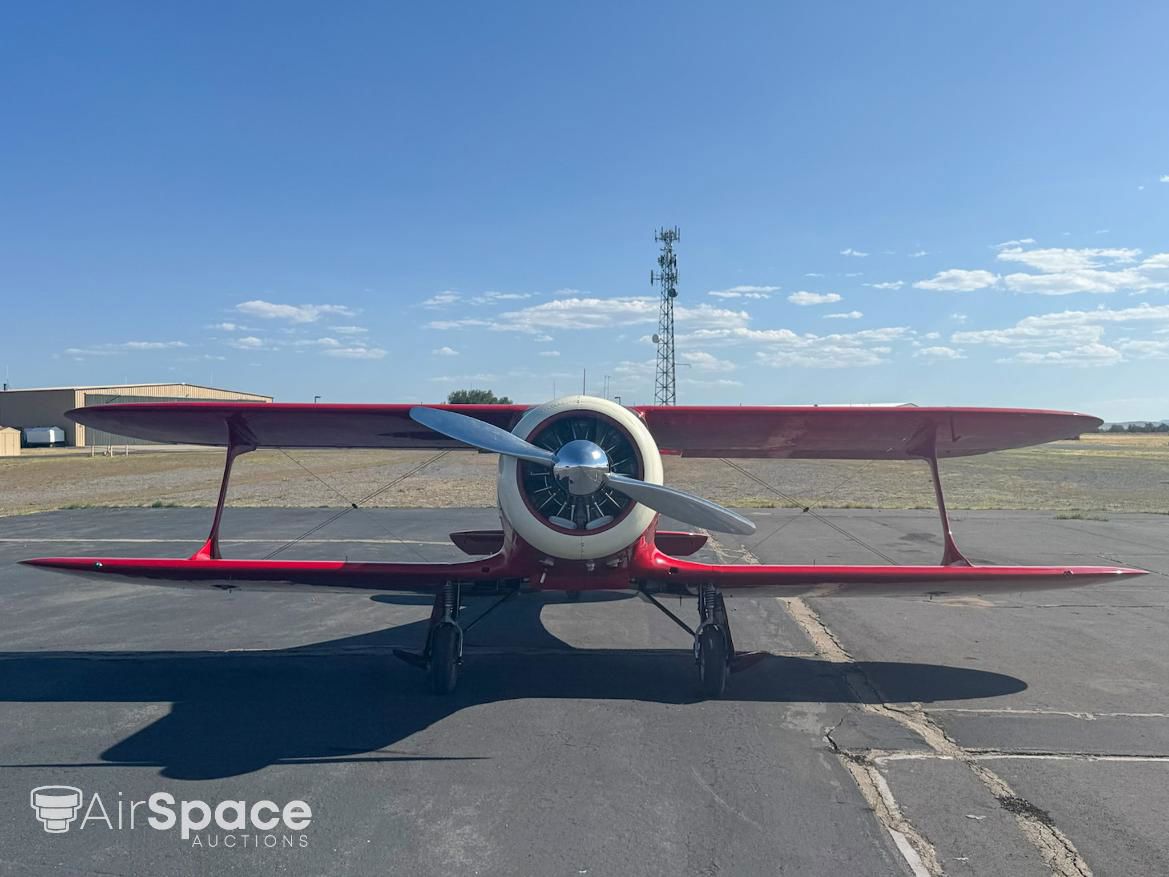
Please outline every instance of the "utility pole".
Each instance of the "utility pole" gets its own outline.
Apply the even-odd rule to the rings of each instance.
[[[657,349],[655,388],[655,405],[676,405],[674,310],[674,300],[677,296],[677,286],[678,276],[673,245],[680,237],[679,228],[669,229],[662,228],[655,235],[655,240],[661,243],[661,250],[658,259],[659,273],[651,272],[651,285],[658,284],[660,292],[660,307],[658,332],[653,336]]]

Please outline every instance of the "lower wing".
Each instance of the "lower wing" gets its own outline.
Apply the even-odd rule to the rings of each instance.
[[[673,557],[657,551],[645,568],[629,570],[630,578],[686,594],[707,583],[752,596],[873,596],[974,594],[1053,589],[1120,581],[1146,573],[1142,570],[1119,567],[1075,566],[996,566],[934,565],[927,566],[795,565],[715,565]],[[372,591],[384,593],[433,593],[447,581],[488,584],[529,579],[530,569],[514,568],[503,553],[486,558],[456,563],[410,563],[209,559],[63,557],[26,560],[25,564],[67,572],[145,582],[169,587],[297,591]],[[579,581],[582,588],[590,588],[589,575],[582,572]],[[562,578],[555,589],[566,588]]]
[[[24,560],[26,565],[95,577],[106,577],[174,588],[297,592],[352,591],[387,593],[433,593],[449,581],[472,582],[476,581],[499,582],[517,577],[502,553],[484,559],[454,563],[401,563],[379,562],[246,560],[228,559],[55,557]]]
[[[727,565],[709,564],[671,557],[659,552],[652,560],[657,579],[689,590],[711,583],[726,591],[739,591],[745,595],[770,596],[872,596],[981,594],[1069,588],[1102,583],[1114,583],[1148,573],[1134,568],[1090,566],[911,565]]]

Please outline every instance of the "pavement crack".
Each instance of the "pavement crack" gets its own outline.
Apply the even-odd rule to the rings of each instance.
[[[977,754],[966,749],[949,736],[925,711],[921,704],[890,704],[834,633],[803,598],[778,598],[815,647],[821,658],[834,663],[852,665],[844,673],[844,680],[856,701],[858,709],[894,720],[923,740],[936,755],[962,762],[1002,806],[1014,815],[1021,833],[1037,850],[1055,877],[1092,877],[1091,868],[1048,814],[1023,799],[999,776],[985,765]],[[878,766],[869,759],[845,752],[829,736],[828,741],[881,824],[888,831],[916,877],[934,877],[943,873],[934,847],[903,815]],[[712,536],[708,543],[719,559],[758,564],[760,560],[744,547],[733,552]]]
[[[1014,815],[1021,833],[1036,848],[1055,877],[1091,877],[1092,872],[1087,863],[1047,813],[1019,797],[1005,781],[980,761],[979,756],[958,744],[925,711],[921,704],[889,704],[875,684],[861,669],[845,672],[845,680],[862,710],[892,719],[917,735],[939,756],[963,762],[997,801]],[[852,657],[815,611],[802,598],[781,601],[827,660],[856,665]],[[888,787],[876,764],[861,762],[839,755],[871,807],[869,786],[879,784]],[[936,852],[923,835],[905,833],[907,841],[920,856],[928,874],[940,874],[942,870],[931,871],[931,862],[937,865]],[[892,812],[886,805],[884,810],[873,809],[882,823],[893,834]]]

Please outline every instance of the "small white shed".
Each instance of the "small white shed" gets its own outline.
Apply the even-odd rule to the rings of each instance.
[[[0,427],[0,457],[15,456],[19,455],[21,450],[20,430],[8,427]]]

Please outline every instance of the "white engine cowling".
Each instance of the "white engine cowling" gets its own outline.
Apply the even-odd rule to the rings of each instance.
[[[626,506],[613,514],[611,522],[600,519],[576,524],[537,509],[535,499],[527,493],[521,477],[521,467],[534,466],[500,455],[498,483],[498,499],[500,510],[521,538],[538,550],[554,557],[585,560],[602,558],[618,552],[632,544],[644,533],[656,514],[652,509],[629,500]],[[587,420],[602,425],[609,436],[620,436],[621,448],[632,448],[636,458],[637,478],[659,485],[664,480],[660,453],[647,428],[635,414],[610,400],[574,394],[533,408],[526,412],[513,430],[514,435],[529,441],[534,439],[555,451],[557,438],[548,433],[559,420],[569,420],[569,427]],[[572,434],[563,438],[584,438],[588,436]],[[560,527],[549,518],[564,523]],[[547,483],[552,483],[549,472]]]

